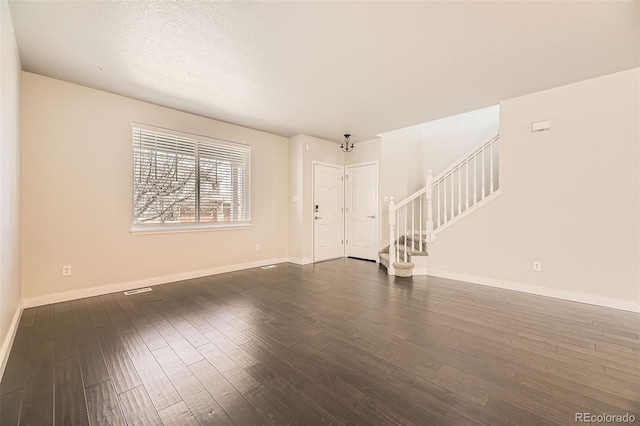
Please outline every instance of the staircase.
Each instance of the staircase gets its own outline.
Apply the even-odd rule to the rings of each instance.
[[[398,238],[393,246],[396,250],[398,254],[396,261],[392,263],[392,268],[395,272],[395,276],[409,277],[414,275],[414,268],[416,275],[426,275],[426,257],[428,254],[426,250],[427,238],[427,233],[421,234],[411,234]],[[379,251],[380,263],[389,269],[390,245]],[[424,274],[419,274],[424,268]]]
[[[397,203],[392,196],[389,202],[389,245],[379,252],[380,263],[386,267],[389,275],[408,277],[427,274],[427,245],[433,243],[440,232],[499,195],[499,134],[475,147],[444,171],[435,177],[428,171],[425,186]]]

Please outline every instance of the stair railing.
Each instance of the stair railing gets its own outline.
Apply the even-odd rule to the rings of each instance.
[[[395,275],[394,263],[400,261],[408,262],[409,250],[416,251],[416,237],[411,238],[411,245],[407,243],[409,233],[413,236],[419,235],[417,249],[424,252],[423,241],[423,229],[426,235],[426,241],[431,242],[435,240],[437,233],[445,228],[455,220],[469,213],[483,201],[487,201],[499,192],[498,169],[499,169],[498,154],[499,134],[489,140],[478,145],[464,155],[459,160],[434,178],[430,169],[427,174],[425,186],[396,204],[393,196],[389,202],[389,261],[388,274]],[[398,239],[398,235],[405,235],[402,242]],[[426,219],[422,214],[426,210]]]
[[[464,155],[455,163],[431,180],[432,193],[431,194],[432,200],[428,200],[429,210],[428,214],[433,221],[433,208],[436,218],[428,235],[428,241],[434,241],[438,232],[442,231],[455,220],[469,213],[483,201],[487,201],[498,192],[499,180],[499,155],[499,134],[489,140],[480,144]],[[426,184],[429,186],[429,176]]]
[[[424,187],[396,204],[393,197],[390,197],[389,206],[389,274],[393,274],[396,271],[392,264],[399,261],[408,262],[409,250],[414,251],[423,251],[423,230],[426,231],[429,227],[422,227],[426,224],[423,219],[423,205],[426,199],[424,195],[428,192],[427,187]],[[396,235],[404,235],[402,242],[398,241]],[[415,237],[410,238],[410,244],[408,236],[420,235],[417,242]]]

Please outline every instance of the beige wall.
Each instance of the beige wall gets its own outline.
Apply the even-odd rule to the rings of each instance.
[[[303,183],[304,169],[303,164],[303,153],[304,147],[303,143],[304,135],[298,135],[289,139],[289,232],[288,255],[291,262],[301,264],[306,263],[303,258],[303,249],[305,242],[301,236],[303,231],[303,213],[304,195],[305,189]]]
[[[425,186],[427,173],[430,168],[436,176],[481,142],[488,140],[498,132],[499,106],[494,106],[400,129],[389,131],[380,135],[380,198],[394,196],[396,203]],[[389,244],[388,229],[388,203],[381,202],[381,212],[379,248],[385,247]]]
[[[499,117],[500,113],[499,106],[494,106],[438,120],[419,126],[422,133],[423,159],[422,172],[419,180],[426,180],[427,171],[431,169],[435,177],[461,158],[465,154],[478,145],[489,140],[499,132]]]
[[[638,303],[640,299],[640,229],[639,140],[640,99],[639,90],[640,71],[635,69],[508,100],[501,103],[500,135],[501,196],[441,233],[430,249],[429,266],[433,273],[448,272],[524,284],[558,296],[577,293]],[[550,118],[552,129],[546,132],[530,133],[531,122]],[[542,272],[532,272],[533,260],[542,261]]]
[[[376,138],[366,141],[364,141],[354,144],[355,148],[352,152],[344,154],[345,161],[345,165],[350,165],[369,162],[380,161],[381,159],[381,138]]]
[[[344,166],[344,154],[336,143],[306,135],[298,135],[290,138],[290,145],[293,144],[296,151],[295,158],[289,161],[301,161],[296,168],[296,179],[302,178],[302,186],[297,186],[301,191],[299,201],[294,203],[289,199],[292,204],[297,204],[294,208],[301,221],[297,221],[289,230],[292,234],[290,238],[299,240],[300,245],[295,252],[289,252],[293,262],[308,263],[313,260],[313,162]],[[300,164],[302,169],[300,173]]]
[[[353,164],[372,161],[380,161],[380,139],[375,139],[357,143],[354,152],[344,154],[336,143],[306,135],[298,135],[289,139],[289,258],[292,262],[302,264],[312,263],[313,257],[313,163],[316,162],[343,166],[347,164]],[[293,201],[296,196],[298,201]]]
[[[345,165],[350,165],[371,162],[377,162],[378,168],[378,211],[377,215],[378,219],[378,234],[377,238],[378,250],[388,245],[388,203],[383,202],[383,196],[380,192],[380,188],[383,182],[380,178],[380,172],[382,161],[382,138],[379,137],[374,139],[357,143],[355,144],[355,148],[351,153],[345,154]]]
[[[21,66],[7,1],[1,1],[0,6],[0,160],[0,378],[3,373],[9,346],[12,339],[11,324],[21,304],[21,289],[20,254],[21,238],[20,199],[21,195],[20,186],[20,88]]]
[[[26,299],[45,295],[94,287],[204,271],[236,265],[263,263],[287,257],[288,209],[288,143],[286,138],[241,127],[29,73],[23,73],[23,204],[23,294]],[[138,122],[240,142],[252,146],[252,229],[132,236],[129,232],[132,214],[132,172],[131,121]],[[61,277],[61,265],[72,265],[73,276]],[[255,244],[261,244],[261,252],[255,250]]]
[[[499,106],[493,106],[401,129],[386,132],[381,135],[381,142],[385,153],[398,153],[402,155],[385,157],[383,161],[394,161],[390,167],[394,170],[404,168],[410,173],[409,177],[411,181],[396,185],[395,192],[402,193],[408,191],[407,195],[424,186],[428,169],[432,169],[434,177],[444,170],[477,145],[488,140],[498,133],[499,123]]]

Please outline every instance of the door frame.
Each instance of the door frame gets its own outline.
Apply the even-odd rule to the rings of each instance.
[[[379,197],[379,162],[376,160],[372,161],[363,162],[345,165],[345,177],[347,174],[347,169],[361,166],[376,165],[375,191],[376,210],[375,227],[375,242],[376,254],[380,250],[379,246],[380,224],[380,217],[381,209]],[[343,211],[343,218],[344,222],[343,231],[346,239],[347,216],[346,211]],[[344,207],[346,210],[346,189],[348,184],[346,180],[344,181],[345,189],[344,188],[345,200]],[[344,249],[345,257],[347,257],[347,245],[345,242]],[[376,263],[379,263],[379,256],[375,256]]]
[[[341,237],[343,250],[342,251],[342,257],[346,257],[344,239],[345,227],[345,177],[345,166],[341,165],[324,162],[314,160],[312,161],[311,186],[311,201],[310,218],[312,227],[311,231],[311,257],[312,263],[316,263],[315,256],[315,213],[314,209],[315,203],[315,166],[317,165],[331,167],[341,169],[342,173],[342,184],[343,188],[342,207],[342,233]]]

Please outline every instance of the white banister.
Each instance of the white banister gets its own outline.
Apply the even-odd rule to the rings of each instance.
[[[415,198],[411,203],[411,220],[412,224],[411,229],[413,235],[415,232]],[[412,251],[415,251],[415,240],[413,237],[411,240],[411,247]]]
[[[389,242],[390,240],[389,248],[388,273],[391,275],[395,275],[395,269],[393,265],[396,261],[395,239],[396,213],[396,208],[394,200],[394,197],[389,197]]]
[[[477,161],[475,153],[473,157],[474,165],[474,183],[473,204],[476,205],[477,201]]]
[[[439,227],[441,224],[441,213],[440,190],[440,184],[439,180],[436,184],[437,188],[437,203],[438,207],[437,214],[437,226]]]
[[[494,193],[494,182],[493,178],[494,174],[493,161],[493,144],[491,144],[490,147],[490,193]]]
[[[453,219],[455,215],[454,210],[455,201],[454,200],[454,184],[453,169],[450,175],[451,179],[451,198],[450,203],[451,201],[450,214],[450,219]]]
[[[426,229],[427,241],[432,242],[432,235],[434,227],[433,218],[433,185],[434,187],[433,180],[432,170],[428,170],[426,181],[426,188],[427,210],[427,216]],[[438,192],[438,203],[439,201],[439,190]],[[438,215],[438,223],[440,222],[439,219],[439,212]],[[421,252],[423,249],[421,246]]]
[[[468,158],[465,163],[465,169],[466,167],[465,176],[465,187],[466,185],[465,194],[465,209],[469,209],[469,163]]]
[[[407,263],[407,209],[405,206],[404,211],[404,250],[403,261]]]
[[[435,177],[429,169],[426,176],[425,187],[396,203],[392,196],[389,202],[389,261],[388,274],[395,275],[394,263],[411,261],[411,251],[415,252],[417,247],[420,252],[425,251],[424,242],[430,243],[435,241],[437,234],[499,193],[498,154],[494,160],[494,145],[499,142],[499,135],[475,147],[441,173]],[[434,208],[438,214],[434,223]],[[427,202],[423,208],[423,197]],[[411,245],[407,242],[411,237]],[[420,243],[416,245],[416,237]],[[489,178],[487,183],[487,173],[489,173]],[[407,210],[411,209],[410,215]]]
[[[458,213],[459,215],[462,211],[462,205],[461,201],[462,197],[461,185],[462,175],[461,166],[456,169],[458,172]]]
[[[395,249],[396,247],[395,257],[394,257],[398,263],[400,260],[400,247],[397,243]],[[396,223],[399,223],[400,219],[399,210],[396,206]],[[398,230],[400,229],[399,225],[398,227],[397,225]]]
[[[443,225],[447,223],[448,214],[447,216],[447,194],[446,175],[442,180],[444,186],[443,189]]]
[[[423,252],[423,241],[422,234],[423,236],[422,226],[423,222],[422,220],[423,216],[422,211],[422,197],[420,197],[419,206],[419,235],[421,236],[419,240],[419,251]],[[427,194],[430,193],[428,189]]]
[[[485,184],[485,154],[484,147],[483,147],[481,152],[482,162],[482,189],[481,187],[482,192],[481,196],[481,200],[485,198],[486,193]]]

